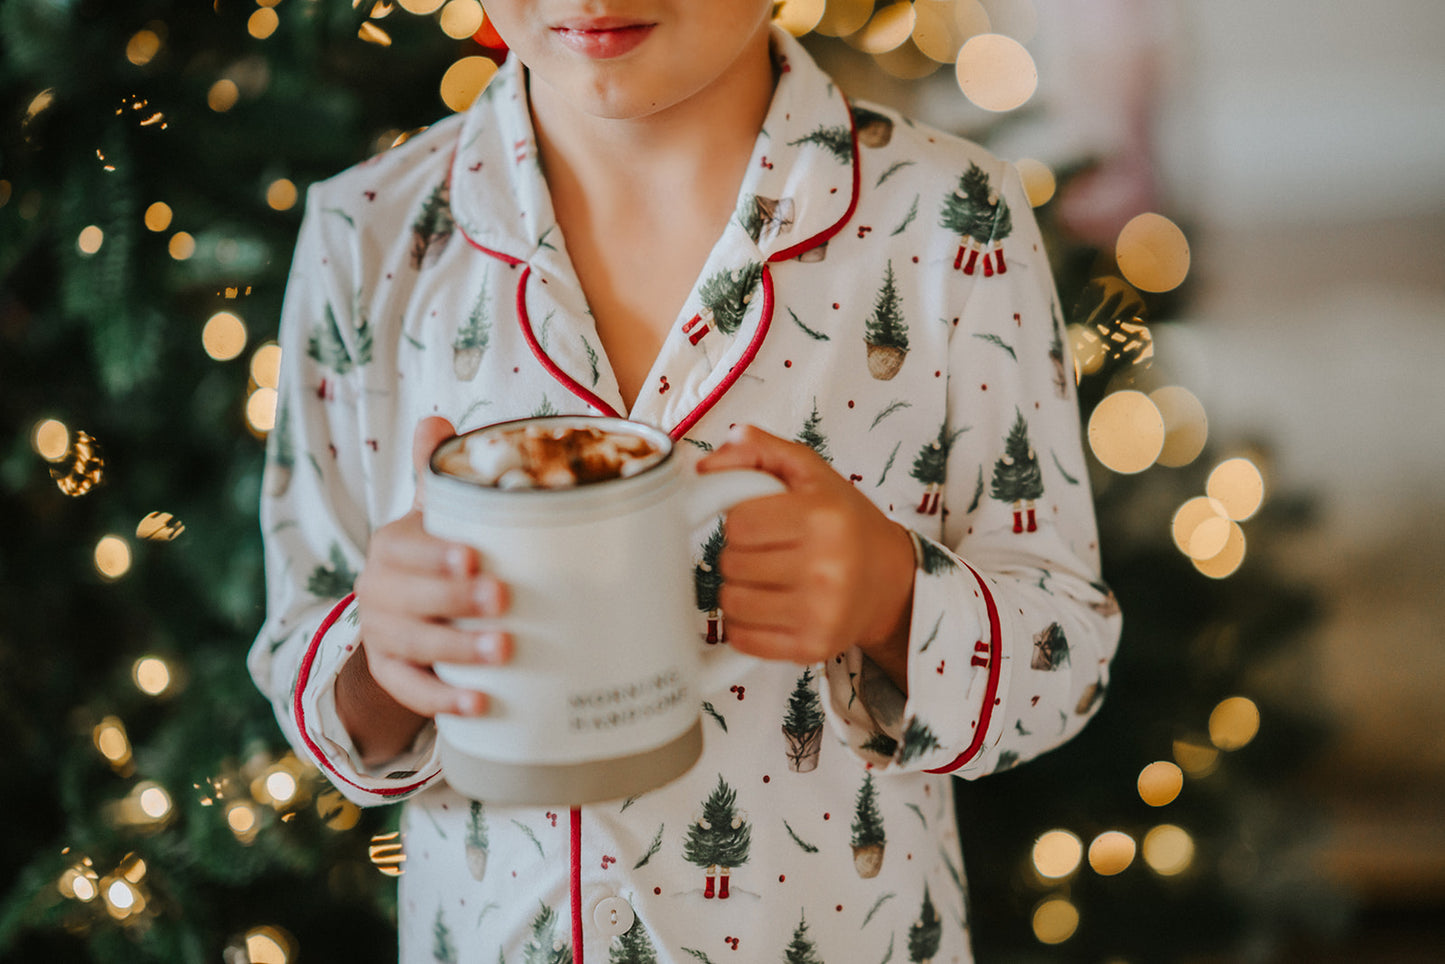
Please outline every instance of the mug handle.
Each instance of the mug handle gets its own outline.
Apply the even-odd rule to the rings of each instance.
[[[696,529],[715,516],[748,499],[786,492],[786,487],[776,476],[754,469],[731,469],[705,474],[694,474],[685,496],[685,504],[689,526]]]

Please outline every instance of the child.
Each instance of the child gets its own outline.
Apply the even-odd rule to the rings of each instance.
[[[402,960],[680,962],[777,959],[830,962],[970,959],[966,902],[949,780],[1002,770],[1070,739],[1098,707],[1119,630],[1117,608],[1103,586],[1076,409],[1045,252],[1015,173],[974,145],[846,100],[792,37],[769,26],[771,0],[590,4],[491,0],[487,9],[513,56],[472,109],[311,190],[282,320],[284,376],[263,504],[270,610],[249,664],[290,739],[351,799],[366,806],[405,799],[399,929]],[[482,424],[549,412],[623,415],[664,428],[709,471],[747,464],[777,474],[789,491],[738,505],[721,528],[695,534],[705,752],[684,777],[642,796],[567,810],[507,807],[460,797],[438,773],[432,717],[439,712],[486,713],[486,696],[445,686],[429,669],[434,661],[506,662],[518,641],[499,633],[465,634],[452,620],[506,612],[507,593],[470,549],[423,533],[414,466],[444,436]]]

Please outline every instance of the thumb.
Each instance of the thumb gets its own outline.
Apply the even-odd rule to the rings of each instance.
[[[776,476],[791,492],[806,488],[818,481],[820,469],[832,471],[809,446],[780,438],[751,425],[739,425],[733,430],[727,443],[699,461],[696,469],[701,473],[733,469],[755,469]]]
[[[419,420],[414,433],[412,455],[416,484],[413,507],[419,509],[422,504],[424,483],[429,473],[430,457],[440,443],[456,434],[454,427],[446,418],[438,416],[430,416]]]

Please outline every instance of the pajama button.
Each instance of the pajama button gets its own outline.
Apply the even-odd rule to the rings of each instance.
[[[626,900],[616,897],[602,899],[595,907],[593,916],[595,925],[605,937],[614,937],[625,933],[632,927],[635,917],[633,910]]]

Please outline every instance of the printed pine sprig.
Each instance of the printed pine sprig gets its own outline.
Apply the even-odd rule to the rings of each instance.
[[[866,927],[876,913],[884,903],[896,896],[894,893],[890,892],[880,896],[865,916],[859,929],[867,928]]]
[[[640,868],[647,864],[661,849],[664,829],[665,825],[660,825],[648,849],[638,861],[634,865],[633,869],[635,870]]]
[[[791,827],[785,819],[783,823],[789,835],[798,846],[807,853],[818,853],[820,848],[802,840]]]
[[[513,819],[511,823],[522,831],[525,835],[536,847],[540,855],[545,859],[546,857],[545,851],[541,842],[531,828],[525,824],[517,820]]]
[[[719,725],[723,732],[727,732],[727,724],[725,719],[709,701],[702,702],[702,709]]]
[[[1017,362],[1017,355],[1013,347],[1008,344],[998,335],[991,333],[975,333],[974,337],[989,343],[995,345],[1008,353],[1013,360]]]

